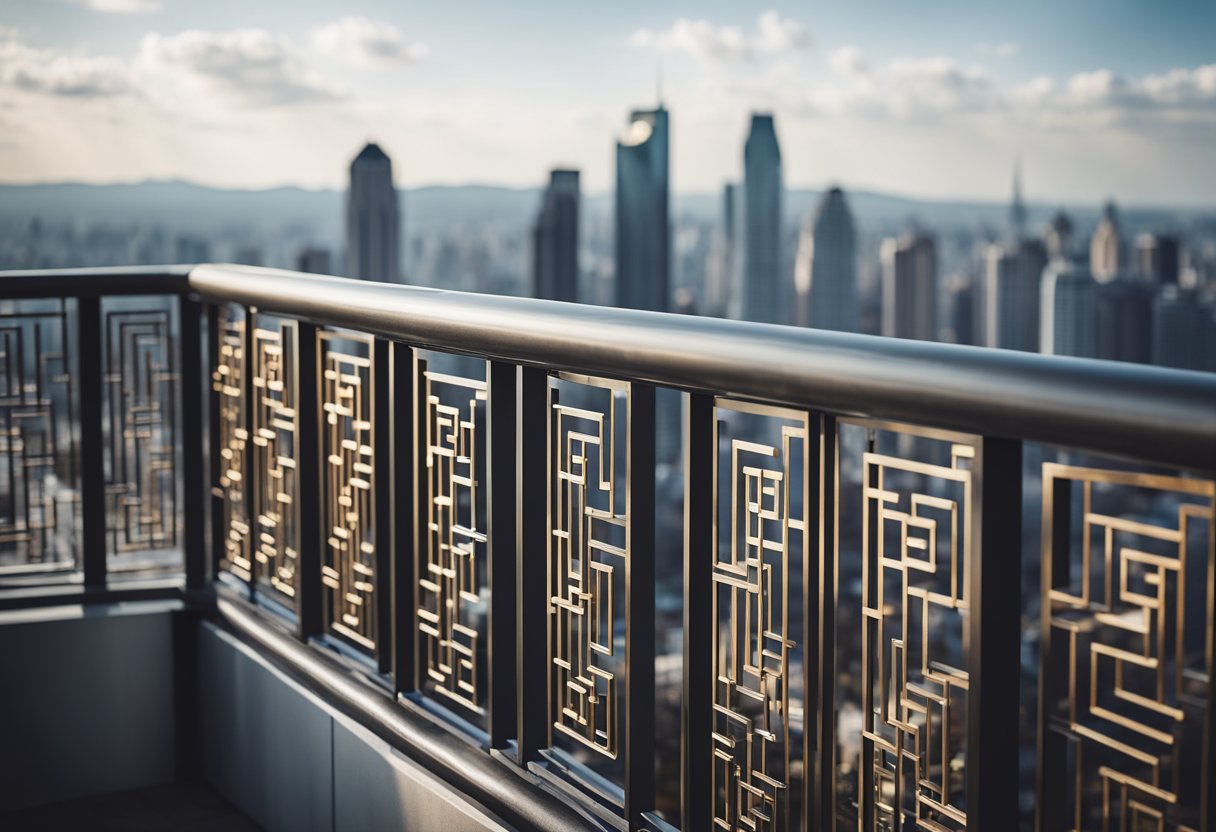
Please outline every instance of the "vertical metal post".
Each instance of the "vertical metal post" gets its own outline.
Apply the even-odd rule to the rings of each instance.
[[[182,381],[182,460],[184,509],[183,516],[183,552],[187,590],[201,589],[206,582],[208,572],[205,540],[206,517],[203,413],[203,386],[206,382],[208,366],[203,357],[201,339],[202,304],[196,299],[183,294],[179,299]]]
[[[516,734],[516,657],[517,493],[516,453],[517,435],[517,366],[506,362],[488,361],[487,442],[488,480],[488,582],[491,600],[488,625],[489,704],[488,726],[491,748],[503,748]]]
[[[820,415],[818,455],[808,453],[810,494],[809,519],[808,532],[808,550],[803,564],[805,669],[804,688],[806,692],[804,739],[806,767],[804,804],[806,813],[804,828],[831,832],[835,827],[835,805],[834,782],[836,762],[835,711],[836,668],[835,649],[837,582],[836,578],[838,465],[837,422],[833,416]]]
[[[416,509],[417,472],[420,466],[416,453],[417,417],[414,349],[404,344],[392,342],[391,396],[393,403],[393,463],[395,483],[393,506],[396,522],[392,563],[393,611],[394,690],[398,695],[415,690],[415,625],[416,607],[414,594],[416,583],[415,567],[420,537],[417,526]]]
[[[378,670],[385,675],[393,670],[395,634],[393,620],[393,560],[396,549],[395,526],[395,482],[398,472],[394,463],[393,388],[392,344],[384,338],[374,338],[372,348],[373,491],[375,563],[374,567],[375,617],[375,647]]]
[[[77,303],[77,346],[80,372],[81,474],[83,578],[86,588],[104,588],[106,582],[107,558],[104,431],[103,426],[103,372],[104,368],[101,305],[99,297],[80,297]]]
[[[1050,477],[1044,479],[1042,496],[1043,508],[1041,573],[1040,580],[1040,671],[1038,698],[1035,829],[1042,830],[1062,828],[1067,791],[1065,780],[1058,775],[1067,758],[1068,740],[1062,735],[1051,730],[1051,710],[1060,697],[1059,679],[1066,677],[1059,672],[1066,669],[1067,659],[1052,650],[1052,614],[1051,589],[1069,585],[1069,555],[1071,543],[1071,488],[1068,479]]]
[[[648,384],[630,382],[627,427],[627,481],[628,553],[626,564],[627,621],[626,625],[625,784],[625,817],[631,827],[640,822],[641,814],[654,808],[655,776],[655,444],[656,427],[655,388]]]
[[[517,655],[518,760],[522,763],[535,759],[540,749],[548,746],[549,724],[548,571],[548,452],[550,421],[548,374],[544,369],[524,366],[518,373],[516,467],[518,477],[516,543]]]
[[[220,345],[220,306],[212,303],[208,308],[208,342],[207,375],[208,395],[210,468],[208,481],[210,486],[211,528],[211,569],[208,573],[209,578],[215,578],[221,561],[226,530],[224,523],[224,508],[226,496],[219,486],[219,476],[223,469],[220,434],[221,414],[220,394],[214,390],[211,375],[212,369],[218,361]]]
[[[297,582],[297,609],[298,635],[305,640],[324,633],[323,589],[321,579],[324,526],[321,510],[321,497],[324,473],[320,456],[320,420],[319,359],[320,342],[317,325],[300,321],[297,326],[297,370],[298,434],[297,463],[299,467],[298,510],[301,530]]]
[[[411,509],[415,530],[415,548],[413,554],[413,576],[409,589],[411,604],[411,625],[410,636],[413,643],[413,678],[414,689],[422,691],[426,677],[422,665],[422,650],[420,644],[417,613],[422,604],[422,589],[420,581],[425,575],[424,561],[429,557],[430,535],[431,486],[428,468],[430,417],[429,413],[428,364],[421,352],[417,352],[414,367],[413,397],[416,423],[412,443],[414,464],[411,470],[414,484],[414,501]]]
[[[681,757],[681,825],[684,830],[710,829],[712,824],[713,788],[712,750],[714,669],[713,635],[716,623],[713,619],[713,566],[716,559],[714,530],[716,526],[715,477],[718,457],[713,395],[693,393],[688,395],[684,424],[685,497],[684,512],[684,568],[682,716]]]
[[[982,437],[977,444],[972,471],[972,558],[968,566],[969,621],[966,794],[968,830],[1004,829],[1018,818],[1018,757],[1021,608],[1022,448],[1021,441]]]
[[[254,440],[254,410],[257,398],[253,382],[255,374],[255,332],[257,310],[253,307],[245,307],[245,323],[242,340],[241,387],[243,422],[238,428],[244,431],[241,492],[246,525],[245,543],[249,566],[248,589],[250,600],[255,598],[257,583],[257,532],[255,494],[259,486],[257,473],[254,468],[257,463]]]

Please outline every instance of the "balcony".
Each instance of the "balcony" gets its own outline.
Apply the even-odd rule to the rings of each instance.
[[[204,266],[0,273],[4,427],[0,458],[0,697],[15,728],[0,749],[0,814],[172,782],[204,784],[257,824],[274,829],[1006,830],[1125,829],[1216,829],[1216,375],[636,311],[408,288],[256,268]]]

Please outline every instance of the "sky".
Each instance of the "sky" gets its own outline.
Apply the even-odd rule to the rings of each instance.
[[[552,166],[576,166],[589,192],[613,187],[615,139],[624,132],[629,111],[663,101],[671,112],[673,188],[682,192],[710,191],[741,175],[743,144],[751,111],[775,114],[787,187],[842,186],[932,198],[1007,199],[1015,159],[1022,159],[1025,192],[1031,201],[1097,202],[1107,197],[1143,204],[1216,205],[1216,3],[1211,0],[1021,0],[1003,3],[887,0],[777,3],[492,0],[323,2],[319,0],[0,0],[0,182],[120,182],[176,178],[225,187],[342,187],[350,158],[370,139],[390,153],[399,186],[471,183],[537,186]]]

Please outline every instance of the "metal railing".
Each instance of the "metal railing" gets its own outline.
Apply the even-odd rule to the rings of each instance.
[[[246,629],[286,622],[309,648],[344,658],[407,710],[466,738],[606,827],[707,829],[1013,829],[1020,814],[1041,830],[1129,828],[1211,829],[1216,822],[1216,655],[1216,377],[1182,371],[614,309],[401,287],[245,267],[209,266],[0,275],[5,373],[0,579],[30,581],[55,569],[94,589],[175,565],[157,551],[177,551],[192,596],[219,590],[219,612]]]

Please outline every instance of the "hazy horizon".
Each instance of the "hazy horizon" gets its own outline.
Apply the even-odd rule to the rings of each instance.
[[[61,182],[107,183],[180,178],[221,188],[341,187],[350,159],[366,139],[377,140],[393,158],[399,187],[485,182],[512,188],[540,185],[553,165],[578,166],[587,192],[607,191],[613,183],[613,145],[633,108],[651,106],[660,95],[672,114],[672,186],[677,193],[711,192],[739,175],[749,112],[774,112],[788,188],[818,188],[835,181],[849,188],[936,200],[1001,201],[1009,197],[1014,159],[1022,159],[1026,197],[1034,202],[1207,205],[1216,191],[1216,68],[1208,33],[1216,29],[1216,4],[1184,0],[1165,13],[1129,0],[1031,1],[1009,9],[935,0],[913,6],[891,1],[810,9],[778,0],[746,10],[720,0],[659,5],[633,0],[591,8],[529,0],[506,7],[486,0],[471,0],[460,9],[365,0],[337,9],[318,0],[250,4],[227,0],[200,5],[169,0],[0,0],[0,180],[12,183]]]

